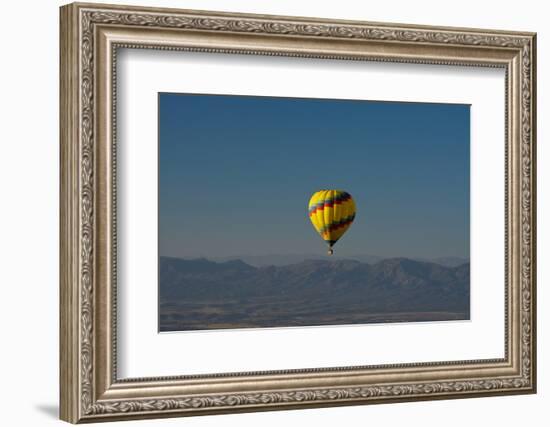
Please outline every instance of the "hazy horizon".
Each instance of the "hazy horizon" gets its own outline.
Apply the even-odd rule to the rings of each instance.
[[[439,255],[434,257],[427,257],[408,255],[379,255],[363,253],[352,254],[343,256],[336,254],[331,256],[327,256],[326,251],[319,253],[282,253],[260,254],[242,254],[221,256],[205,255],[183,255],[159,254],[160,257],[174,258],[187,259],[191,260],[196,259],[221,260],[244,258],[258,258],[281,257],[307,257],[309,256],[322,258],[329,261],[335,259],[347,259],[357,257],[377,257],[383,259],[403,258],[417,260],[423,259],[427,260],[447,258],[452,258],[470,260],[469,257]]]
[[[315,254],[273,254],[271,255],[242,255],[223,257],[214,257],[210,256],[194,257],[195,256],[186,257],[160,256],[159,260],[181,260],[186,262],[205,261],[218,265],[222,265],[238,261],[247,265],[259,268],[274,266],[295,266],[313,261],[327,263],[355,262],[372,265],[388,261],[405,260],[431,264],[435,264],[449,268],[470,264],[470,258],[454,257],[444,257],[430,258],[414,257],[392,256],[387,257],[364,254],[358,254],[344,257],[338,256],[331,256]]]

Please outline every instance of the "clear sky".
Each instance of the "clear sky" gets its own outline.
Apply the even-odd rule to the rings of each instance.
[[[347,232],[335,245],[335,253],[340,256],[365,254],[387,256],[429,257],[450,256],[469,257],[470,167],[470,109],[468,105],[232,96],[172,94],[161,93],[159,99],[159,255],[187,257],[218,257],[244,255],[294,254],[325,254],[326,246],[309,221],[307,207],[310,196],[319,189],[340,189],[349,192],[355,200],[357,208],[355,221]]]

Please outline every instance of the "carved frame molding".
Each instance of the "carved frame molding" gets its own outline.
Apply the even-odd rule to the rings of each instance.
[[[533,393],[536,387],[535,294],[535,34],[312,19],[72,3],[61,8],[61,314],[61,419],[75,422],[215,413],[476,396],[506,393]],[[507,136],[506,199],[507,291],[505,359],[466,361],[372,367],[355,367],[166,378],[148,378],[125,381],[116,379],[116,244],[116,155],[114,138],[116,127],[116,50],[121,47],[292,56],[339,59],[504,67],[507,73]],[[208,385],[208,392],[196,392],[196,384]],[[274,380],[265,386],[265,378]]]

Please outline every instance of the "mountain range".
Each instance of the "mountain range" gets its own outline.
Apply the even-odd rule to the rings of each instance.
[[[377,262],[369,263],[351,259],[322,260],[314,259],[286,265],[253,266],[239,259],[222,262],[199,259],[190,260],[166,257],[160,257],[159,319],[161,331],[239,328],[300,326],[469,319],[470,293],[470,263],[449,267],[434,263],[402,258],[383,259]]]
[[[384,257],[376,255],[362,254],[353,255],[344,257],[340,257],[336,255],[332,256],[328,260],[326,254],[271,254],[269,255],[244,255],[236,256],[207,258],[212,261],[219,262],[223,262],[236,260],[240,260],[252,266],[259,267],[270,266],[268,265],[281,266],[295,264],[305,261],[312,260],[336,261],[349,260],[353,260],[369,264],[374,264],[386,259],[391,259],[397,257]],[[424,258],[421,257],[407,258],[412,260],[433,263],[448,267],[456,267],[469,262],[469,259],[461,257],[448,256],[446,257]]]

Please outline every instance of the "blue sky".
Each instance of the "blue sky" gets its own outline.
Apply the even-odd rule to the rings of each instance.
[[[469,257],[470,109],[469,105],[231,96],[173,94],[161,93],[159,99],[159,255],[190,257],[217,257],[243,255],[296,254],[325,254],[326,246],[307,218],[307,204],[312,194],[321,189],[341,189],[351,193],[357,205],[356,220],[334,248],[338,256],[365,254],[385,256],[432,257],[447,256]]]

